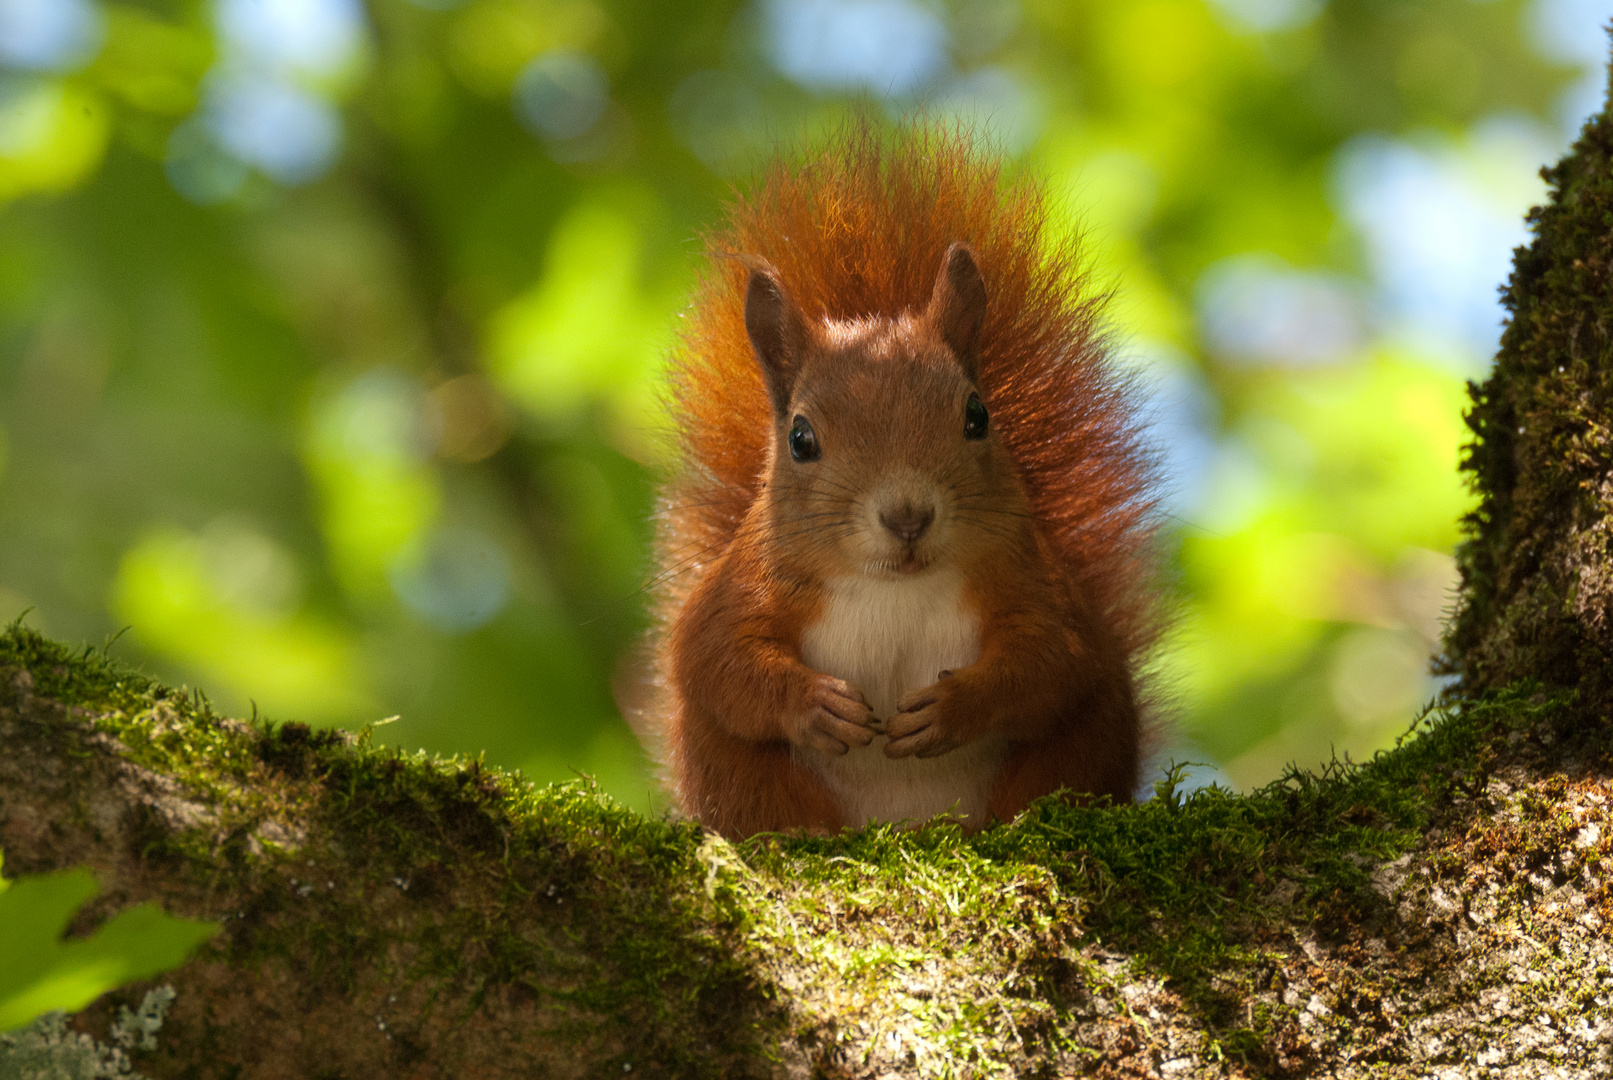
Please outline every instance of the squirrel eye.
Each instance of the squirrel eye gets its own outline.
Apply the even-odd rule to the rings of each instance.
[[[810,423],[805,417],[798,415],[794,417],[788,439],[791,456],[796,462],[807,462],[816,460],[822,455],[815,432]]]
[[[975,440],[985,439],[988,428],[988,412],[977,394],[971,394],[966,403],[964,433],[966,439]]]

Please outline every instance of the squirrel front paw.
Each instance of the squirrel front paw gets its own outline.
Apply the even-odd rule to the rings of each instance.
[[[942,671],[936,683],[907,694],[897,703],[897,712],[884,727],[890,741],[884,748],[889,758],[919,757],[929,758],[942,755],[977,738],[977,710],[966,701],[966,683],[949,671]]]
[[[850,683],[822,674],[815,674],[808,689],[804,710],[792,717],[787,725],[787,736],[792,744],[809,747],[830,755],[839,756],[848,753],[850,748],[867,746],[875,735],[872,712],[859,690]]]

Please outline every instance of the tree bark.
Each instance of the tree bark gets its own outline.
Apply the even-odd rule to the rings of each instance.
[[[1468,519],[1469,538],[1457,552],[1462,579],[1459,608],[1449,635],[1446,667],[1459,674],[1469,694],[1523,680],[1578,690],[1580,709],[1605,720],[1613,686],[1613,425],[1613,128],[1605,110],[1588,124],[1570,154],[1543,173],[1552,188],[1549,201],[1528,215],[1535,241],[1515,254],[1514,272],[1503,297],[1511,316],[1491,376],[1470,390],[1474,404],[1467,418],[1475,437],[1463,463],[1482,502]]]
[[[1318,777],[1297,774],[1250,796],[1173,791],[1131,808],[1036,806],[1016,824],[969,838],[948,827],[730,845],[690,824],[642,820],[582,784],[541,790],[478,764],[377,750],[362,736],[220,719],[203,703],[16,628],[0,639],[0,838],[11,874],[89,864],[106,888],[80,929],[128,903],[156,898],[174,913],[223,920],[224,932],[169,980],[179,991],[156,1050],[135,1056],[150,1077],[585,1076],[1613,1076],[1613,845],[1613,538],[1613,124],[1604,112],[1549,176],[1552,188],[1505,294],[1512,316],[1493,375],[1474,389],[1468,469],[1482,500],[1460,554],[1463,589],[1443,663],[1461,678],[1446,705],[1391,753]],[[104,998],[74,1022],[93,1032],[145,986]]]

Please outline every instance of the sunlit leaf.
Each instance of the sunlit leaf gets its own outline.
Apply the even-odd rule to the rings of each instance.
[[[169,916],[152,902],[119,911],[87,937],[63,940],[63,934],[76,911],[100,891],[93,874],[88,869],[79,868],[0,882],[0,986],[0,1032],[16,1029],[49,1011],[78,1012],[106,991],[171,970],[183,963],[196,948],[220,931],[219,924]]]

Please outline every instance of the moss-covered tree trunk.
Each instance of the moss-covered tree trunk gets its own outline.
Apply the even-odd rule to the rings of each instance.
[[[0,842],[11,874],[87,863],[106,886],[79,929],[141,898],[225,923],[220,937],[170,979],[179,994],[155,1050],[136,1054],[136,1068],[153,1077],[1229,1075],[1233,1076],[1604,1076],[1613,1074],[1613,725],[1613,538],[1613,123],[1603,114],[1558,167],[1506,296],[1513,315],[1493,376],[1475,390],[1468,468],[1483,499],[1460,557],[1465,582],[1445,661],[1462,679],[1450,703],[1398,748],[1366,766],[1288,780],[1247,798],[1211,791],[1118,809],[1039,806],[1013,825],[967,839],[949,828],[756,842],[737,849],[691,825],[641,820],[581,786],[540,790],[476,765],[375,750],[362,737],[218,719],[201,703],[17,629],[0,639]],[[107,997],[73,1022],[95,1034],[138,987]]]
[[[1449,663],[1469,695],[1528,679],[1576,692],[1585,715],[1606,719],[1613,692],[1613,174],[1613,125],[1605,112],[1590,123],[1569,155],[1545,174],[1552,187],[1550,202],[1529,214],[1535,241],[1518,251],[1504,300],[1511,314],[1491,376],[1471,391],[1474,403],[1467,419],[1475,437],[1464,464],[1482,501],[1468,521],[1471,536],[1458,552],[1463,581],[1459,610],[1448,639]]]

